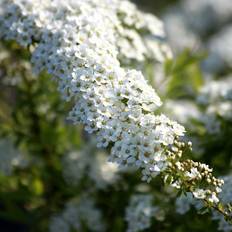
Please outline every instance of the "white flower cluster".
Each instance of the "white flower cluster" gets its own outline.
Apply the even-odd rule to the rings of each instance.
[[[193,206],[198,210],[203,207],[203,206],[202,202],[200,202],[193,198],[192,194],[188,193],[186,194],[188,195],[179,197],[176,201],[176,211],[180,214],[184,214],[188,212],[190,210],[191,206]],[[221,177],[224,181],[224,186],[223,184],[222,190],[219,195],[220,201],[225,204],[232,203],[232,176],[228,174],[228,176]],[[212,218],[214,220],[215,220],[219,221],[218,228],[221,231],[228,232],[232,231],[232,225],[225,221],[224,217],[216,211],[213,211]]]
[[[182,41],[189,39],[189,43],[191,40],[191,36],[186,38],[186,35],[189,35],[190,32],[193,37],[193,41],[197,39],[199,35],[203,35],[212,29],[212,27],[220,27],[221,24],[226,23],[230,19],[232,12],[232,4],[230,0],[220,0],[222,1],[214,0],[197,0],[193,1],[189,0],[182,0],[177,3],[173,9],[169,10],[165,16],[165,21],[169,24],[168,29],[171,24],[176,25],[180,25],[179,31],[184,30],[181,35],[185,35]],[[172,23],[171,20],[175,20]],[[180,38],[179,35],[176,37]]]
[[[216,130],[212,130],[218,132],[220,129],[220,125],[216,125],[220,122],[216,122],[215,114],[228,120],[232,120],[232,113],[231,115],[232,109],[232,77],[225,77],[227,78],[222,78],[218,80],[213,80],[206,82],[206,83],[202,88],[200,94],[197,99],[199,103],[200,104],[206,107],[206,116],[205,116],[208,122],[208,127],[211,128],[210,124],[211,125],[215,128],[219,128]]]
[[[169,42],[174,51],[179,52],[186,48],[197,48],[201,46],[201,42],[199,36],[194,33],[189,27],[187,23],[187,19],[186,15],[181,8],[176,7],[176,8],[172,9],[172,8],[163,16],[166,29]]]
[[[224,185],[220,194],[219,195],[220,200],[225,204],[232,204],[232,175],[222,177],[223,181],[224,179]],[[230,224],[226,221],[225,221],[224,217],[217,212],[213,212],[213,219],[219,221],[218,229],[221,231],[228,232],[232,231],[232,224]]]
[[[202,208],[203,206],[202,202],[198,201],[195,199],[193,197],[191,193],[187,193],[186,195],[183,195],[176,199],[176,212],[182,215],[183,215],[189,211],[191,207],[192,206],[194,206],[197,210],[198,208],[198,210]]]
[[[149,14],[145,14],[137,10],[136,6],[128,1],[122,0],[124,1],[115,1],[117,5],[116,11],[122,26],[118,31],[119,35],[119,39],[117,39],[117,45],[119,49],[119,57],[121,62],[125,64],[135,61],[140,63],[148,59],[156,60],[162,62],[164,61],[164,58],[169,58],[173,56],[170,49],[165,42],[165,36],[164,32],[163,25],[154,15]]]
[[[157,207],[152,206],[152,196],[150,195],[140,194],[142,195],[137,194],[132,196],[129,205],[126,209],[126,214],[125,219],[128,223],[128,227],[127,232],[136,232],[144,230],[150,227],[151,225],[151,218],[155,216],[155,212],[157,211]]]
[[[222,78],[218,80],[213,80],[206,82],[202,88],[201,87],[200,95],[198,98],[198,102],[205,105],[214,103],[215,102],[220,102],[223,100],[232,100],[232,77],[225,77],[227,78]]]
[[[198,186],[193,190],[191,191],[193,195],[196,199],[204,199],[211,203],[215,204],[219,203],[218,195],[221,191],[221,186],[223,185],[224,181],[220,179],[216,179],[212,174],[212,170],[208,165],[197,162],[195,162],[191,160],[187,160],[184,162],[177,162],[176,161],[174,170],[181,172],[183,176],[181,179],[174,180],[171,185],[177,189],[181,189],[181,186],[184,185],[184,182],[190,183],[195,186]],[[208,186],[211,186],[206,188],[203,186],[201,186],[201,183],[203,179],[204,179]],[[165,177],[168,178],[168,176]]]
[[[205,50],[209,51],[209,57],[203,61],[202,69],[207,72],[213,73],[222,70],[226,67],[231,67],[231,35],[232,37],[231,28],[232,1],[228,0],[220,0],[222,1],[214,0],[180,0],[170,9],[163,16],[168,37],[169,42],[174,50],[178,52],[183,50],[185,47],[193,50]]]
[[[215,26],[212,22],[217,24],[225,22],[229,19],[230,19],[232,12],[232,5],[230,0],[220,0],[222,1],[214,0],[193,0],[195,1],[187,0],[182,0],[182,6],[188,16],[188,20],[191,25],[192,25],[194,29],[202,34],[209,28]]]
[[[210,59],[212,57],[217,57],[217,59],[223,64],[221,65],[226,65],[226,66],[231,68],[232,66],[232,48],[231,50],[232,44],[232,25],[230,25],[228,26],[223,28],[215,35],[210,39],[208,46],[209,49],[211,53]]]
[[[74,200],[67,203],[66,204],[64,210],[59,214],[51,218],[49,229],[50,232],[73,232],[84,231],[84,228],[88,228],[88,231],[101,232],[105,231],[105,228],[101,213],[95,206],[94,202],[91,198],[87,197],[83,197],[78,200],[78,202],[75,198]]]
[[[188,126],[188,127],[190,126],[186,124],[191,124],[191,119],[195,119],[200,117],[200,112],[196,105],[192,102],[187,100],[174,100],[176,101],[171,100],[167,100],[164,105],[164,110],[170,114],[171,114],[173,118],[184,125]]]
[[[11,175],[14,169],[15,168],[20,167],[22,168],[26,166],[27,165],[27,161],[19,151],[13,146],[12,142],[8,139],[3,139],[5,140],[0,140],[0,174],[7,175]]]
[[[215,135],[220,133],[221,129],[221,123],[219,122],[214,114],[207,114],[209,115],[204,115],[201,119],[200,121],[203,123],[205,127],[207,132],[212,135]]]
[[[85,182],[87,177],[91,181],[91,185],[99,189],[105,188],[109,185],[115,183],[119,178],[118,169],[117,164],[113,163],[107,161],[107,155],[104,151],[100,150],[96,150],[96,144],[92,140],[89,144],[88,142],[85,147],[79,151],[74,151],[64,156],[63,161],[63,175],[65,180],[70,184],[76,186],[80,185],[81,180],[85,180]]]
[[[195,103],[189,100],[176,100],[174,101],[170,100],[165,102],[164,112],[167,112],[172,115],[172,117],[180,122],[192,131],[196,131],[195,124],[191,124],[191,119],[199,122],[203,124],[207,132],[212,135],[218,135],[221,131],[221,122],[218,117],[228,120],[232,121],[232,80],[231,76],[223,77],[216,80],[209,76],[205,81],[205,83],[200,89]],[[195,138],[191,138],[191,140]]]
[[[12,0],[2,2],[1,7],[0,25],[1,37],[5,39],[16,39],[21,45],[34,45],[32,56],[32,61],[37,71],[47,70],[58,82],[60,91],[66,100],[75,100],[75,105],[70,114],[70,118],[75,123],[82,123],[89,133],[96,132],[99,147],[111,146],[111,153],[110,160],[116,162],[122,166],[136,166],[143,170],[143,179],[149,181],[152,176],[166,169],[166,161],[167,157],[164,153],[165,147],[173,144],[178,137],[184,135],[184,128],[175,122],[171,121],[164,115],[155,115],[154,111],[161,105],[160,99],[152,87],[148,85],[141,72],[122,68],[118,58],[118,52],[122,50],[118,48],[117,40],[120,36],[117,29],[122,27],[118,9],[121,5],[121,1],[111,0],[103,0],[96,2],[92,0],[85,1],[79,0],[75,1],[71,0],[65,2],[60,0],[49,1],[45,0],[39,1]],[[132,13],[139,15],[136,10],[123,16],[125,24],[132,25],[137,24],[136,17]],[[160,32],[161,28],[159,23],[146,29],[153,33]],[[143,24],[136,27],[143,29],[145,25],[149,25],[146,20],[159,21],[148,15]],[[157,34],[151,34],[155,39]]]

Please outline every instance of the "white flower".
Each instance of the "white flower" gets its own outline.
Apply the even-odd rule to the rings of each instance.
[[[66,182],[75,186],[78,186],[83,179],[89,178],[93,185],[92,186],[100,189],[105,188],[109,185],[115,183],[119,178],[118,169],[117,164],[113,163],[107,161],[107,154],[100,150],[96,150],[96,143],[93,139],[89,142],[87,142],[86,146],[79,151],[74,151],[64,155],[63,160],[63,175]]]
[[[214,203],[218,203],[219,201],[218,196],[217,198],[216,193],[212,193],[210,197],[208,198],[209,202]]]
[[[191,206],[193,206],[197,209],[199,210],[200,209],[203,207],[203,203],[194,199],[191,193],[187,193],[187,195],[183,195],[176,199],[176,212],[183,215],[184,214],[188,212],[190,210]]]
[[[85,196],[77,200],[78,199],[73,199],[73,200],[66,203],[64,210],[58,214],[52,217],[50,222],[49,229],[50,232],[70,232],[74,230],[75,231],[82,231],[83,229],[83,224],[81,223],[84,223],[90,231],[102,232],[105,231],[105,228],[101,213],[95,206],[95,205],[94,201],[90,198]]]
[[[203,116],[200,120],[202,120],[204,124],[205,122],[206,127],[210,134],[211,133],[216,133],[220,132],[220,124],[219,120],[216,120],[216,116],[219,115],[227,120],[231,120],[232,118],[231,110],[232,110],[232,100],[231,96],[232,90],[232,78],[229,76],[225,76],[227,77],[224,77],[219,80],[213,80],[209,81],[201,88],[201,92],[198,98],[198,102],[203,105],[207,107],[206,110],[207,115]]]
[[[209,42],[209,49],[212,55],[210,56],[217,56],[218,60],[219,60],[218,62],[224,63],[228,66],[231,67],[232,59],[232,53],[231,48],[232,44],[231,40],[232,32],[232,26],[228,26],[219,31],[219,33],[213,36]]]
[[[180,122],[189,127],[190,122],[191,124],[191,119],[198,119],[200,116],[200,112],[197,108],[196,104],[193,103],[189,101],[185,101],[181,100],[175,101],[169,100],[165,102],[165,111],[172,114],[173,118]]]
[[[191,207],[191,205],[194,200],[194,199],[190,193],[189,194],[188,192],[186,196],[180,196],[180,197],[176,199],[176,212],[183,215],[189,211]]]
[[[203,115],[200,119],[201,123],[202,121],[206,129],[209,134],[219,134],[221,129],[221,125],[219,121],[217,119],[215,115],[216,114],[210,114],[208,115],[207,114]]]
[[[186,172],[186,176],[190,178],[190,179],[194,179],[197,178],[200,173],[199,172],[197,168],[191,168],[190,172]]]
[[[200,189],[196,189],[193,193],[194,197],[198,199],[205,199],[206,197],[206,190]]]
[[[221,177],[224,181],[224,186],[223,184],[222,190],[219,194],[219,198],[221,202],[225,204],[232,203],[232,177],[230,173],[229,175],[222,177]],[[232,225],[227,222],[222,215],[215,211],[213,211],[213,219],[219,221],[219,223],[218,230],[226,232],[230,232],[232,229]]]
[[[138,195],[133,195],[130,200],[129,206],[126,209],[126,214],[125,219],[128,223],[128,227],[127,232],[135,232],[139,231],[144,230],[150,227],[151,223],[151,218],[155,216],[155,212],[157,211],[157,207],[152,206],[152,196],[150,195],[140,195],[136,194]]]

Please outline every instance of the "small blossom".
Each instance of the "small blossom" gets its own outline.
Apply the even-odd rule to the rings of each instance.
[[[144,230],[150,227],[151,223],[151,218],[155,216],[155,212],[157,211],[157,207],[152,206],[152,196],[150,195],[133,195],[131,198],[129,205],[126,209],[126,214],[125,219],[128,223],[128,227],[127,232],[135,232]]]
[[[100,211],[95,207],[95,203],[94,202],[91,198],[85,196],[80,199],[79,200],[75,199],[66,203],[64,210],[58,214],[52,217],[50,222],[49,229],[50,232],[63,232],[80,231],[84,231],[82,230],[86,227],[83,227],[83,223],[88,229],[92,231],[101,232],[105,231],[105,228],[104,223],[102,219],[102,215]]]

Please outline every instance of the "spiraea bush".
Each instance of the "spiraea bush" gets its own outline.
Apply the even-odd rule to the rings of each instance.
[[[153,15],[141,11],[133,4],[127,1],[113,0],[62,1],[58,0],[2,0],[0,4],[0,27],[1,49],[0,53],[1,97],[0,126],[1,130],[0,157],[5,165],[0,165],[1,173],[1,201],[0,214],[4,223],[22,226],[22,231],[126,231],[133,232],[145,230],[152,231],[184,231],[189,230],[202,231],[208,229],[216,231],[215,223],[219,223],[218,230],[231,231],[232,209],[230,203],[230,166],[231,141],[227,139],[232,133],[231,125],[232,93],[231,81],[229,76],[220,80],[204,80],[204,74],[199,67],[204,56],[185,51],[173,58],[161,21]],[[180,225],[180,214],[186,216],[187,225]]]

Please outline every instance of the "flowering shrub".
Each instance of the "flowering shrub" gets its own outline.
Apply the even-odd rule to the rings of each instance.
[[[41,177],[45,182],[33,174],[33,184],[38,195],[45,193],[47,201],[51,198],[50,192],[46,192],[46,179],[54,181],[51,191],[59,196],[51,202],[56,210],[64,208],[62,212],[56,214],[50,221],[50,231],[79,231],[101,231],[110,230],[110,223],[103,222],[101,214],[111,215],[109,208],[102,213],[95,209],[93,198],[99,199],[98,205],[104,209],[107,203],[99,195],[108,191],[109,188],[127,188],[125,199],[131,199],[125,212],[125,219],[128,223],[128,231],[139,231],[150,227],[152,217],[162,221],[162,209],[153,206],[151,193],[130,196],[132,191],[149,192],[156,176],[161,177],[162,182],[177,189],[179,193],[191,193],[207,210],[214,209],[227,220],[231,220],[231,208],[228,202],[221,202],[219,196],[224,181],[213,176],[213,170],[207,165],[190,159],[192,144],[185,136],[185,128],[159,111],[169,112],[167,105],[161,108],[162,102],[160,98],[144,76],[151,64],[158,68],[166,65],[166,70],[162,70],[162,75],[170,75],[170,67],[177,70],[171,60],[171,50],[166,42],[162,23],[153,15],[140,12],[131,2],[118,0],[84,1],[47,1],[3,0],[0,4],[0,36],[4,41],[7,51],[23,51],[18,60],[27,60],[23,65],[18,61],[17,67],[27,66],[19,70],[20,81],[17,86],[30,104],[20,116],[17,112],[21,110],[16,107],[16,121],[21,123],[20,118],[29,117],[32,121],[25,125],[25,137],[20,141],[17,129],[13,138],[21,149],[27,152],[38,154],[26,167],[19,168],[19,179],[11,179],[20,182],[25,170],[34,173],[38,164],[52,175],[48,177]],[[201,117],[202,113],[196,113],[199,125],[203,124],[210,134],[218,130],[211,130],[209,116],[217,121],[218,108],[210,107],[211,100],[222,97],[227,104],[220,102],[219,115],[227,120],[231,107],[230,96],[231,89],[215,92],[216,97],[212,95],[211,85],[207,84],[200,91],[198,98],[199,106],[208,118]],[[47,103],[40,106],[36,100],[42,91],[40,86],[33,85],[39,81],[34,77],[28,60],[30,56],[34,73],[47,83],[49,76],[56,81],[60,95],[65,102],[61,104],[59,98],[51,99],[51,105]],[[57,120],[53,110],[58,105],[62,105],[57,115],[65,112],[64,108],[72,107],[66,123],[84,125],[84,130],[72,128],[65,129],[64,122]],[[130,187],[120,186],[120,182],[128,175],[139,171],[142,175],[143,184],[134,184]],[[86,141],[86,147],[82,147],[80,151],[75,151],[79,145],[74,146],[71,142],[82,135]],[[46,209],[42,196],[40,202],[31,207],[44,207],[49,216],[53,213]],[[78,193],[78,200],[73,194],[63,190],[66,185]],[[57,129],[52,135],[47,127],[51,121]],[[163,94],[168,96],[174,89],[167,88]],[[59,201],[69,199],[68,203],[61,207]],[[54,135],[60,140],[58,146],[52,139]],[[191,124],[187,114],[186,118],[182,123]],[[193,131],[192,139],[198,136],[199,131]],[[10,58],[3,56],[2,60],[15,60],[9,54]],[[20,46],[25,47],[26,52],[11,41],[16,41]],[[115,231],[122,230],[122,225],[118,223]],[[6,135],[12,133],[10,129],[4,127]],[[107,164],[106,151],[110,153]],[[8,64],[2,68],[8,72]],[[51,137],[51,145],[45,138]],[[60,134],[59,130],[63,130],[63,138]],[[66,153],[60,162],[59,157]],[[83,197],[83,188],[87,191]],[[62,178],[62,183],[55,179]],[[41,116],[47,124],[40,120]],[[42,223],[41,228],[47,227]],[[59,155],[53,157],[52,153]],[[42,84],[42,89],[47,85]],[[92,134],[91,138],[86,133]],[[26,103],[22,100],[21,105]],[[175,120],[179,119],[177,114]],[[114,205],[116,200],[112,199]],[[174,194],[174,189],[170,190]],[[28,136],[31,140],[27,141]]]

